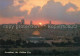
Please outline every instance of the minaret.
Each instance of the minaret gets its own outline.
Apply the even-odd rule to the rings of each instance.
[[[49,21],[49,24],[51,24],[51,21]]]
[[[24,19],[22,19],[21,22],[21,24],[24,24]]]
[[[33,23],[34,22],[30,21],[30,25],[33,25]]]

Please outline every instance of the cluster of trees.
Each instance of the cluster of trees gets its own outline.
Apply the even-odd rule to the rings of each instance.
[[[52,42],[52,45],[55,46],[61,47],[61,46],[65,47],[68,46],[66,47],[70,46],[68,47],[73,46],[80,46],[80,37],[73,37],[73,39],[74,43],[73,43],[70,41],[69,40],[66,44],[65,42],[57,43]]]
[[[76,43],[80,43],[80,37],[74,37],[73,39]]]
[[[42,42],[43,43],[32,43],[30,42],[26,43],[26,41],[20,39],[15,41],[10,40],[10,39],[6,41],[5,42],[2,38],[0,41],[0,47],[7,48],[11,48],[12,47],[16,48],[20,47],[24,48],[25,47],[29,48],[30,47],[50,47],[50,44]]]
[[[0,47],[8,48],[7,47],[9,48],[12,47],[18,48],[16,47],[24,47],[22,48],[27,47],[27,48],[30,47],[50,47],[52,46],[48,43],[43,43],[45,42],[39,43],[32,43],[30,42],[26,43],[26,41],[19,39],[15,41],[14,41],[10,39],[5,41],[6,40],[0,39]],[[63,47],[61,46],[65,47],[68,46],[66,47],[71,46],[80,46],[80,37],[75,37],[72,39],[76,42],[74,43],[70,42],[70,41],[66,43],[62,42],[60,43],[56,43],[52,42],[51,44],[54,46],[56,46]]]
[[[64,43],[66,42],[56,43],[52,42],[53,47],[54,46],[61,47],[68,47],[69,45],[69,47],[74,45],[75,44],[70,42]]]

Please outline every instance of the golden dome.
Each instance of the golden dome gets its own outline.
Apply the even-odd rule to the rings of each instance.
[[[40,35],[40,32],[38,30],[36,31],[35,31],[31,34],[36,35]]]

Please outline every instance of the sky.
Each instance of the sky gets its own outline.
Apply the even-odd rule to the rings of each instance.
[[[11,24],[19,22],[21,19],[25,19],[25,23],[28,24],[30,24],[28,23],[32,20],[34,24],[37,24],[41,22],[43,24],[49,23],[47,22],[51,20],[53,24],[72,24],[76,23],[80,24],[80,0],[0,0],[0,24],[8,24],[13,23]]]

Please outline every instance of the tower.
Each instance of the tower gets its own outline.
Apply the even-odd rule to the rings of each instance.
[[[32,23],[34,22],[30,21],[30,25],[34,24]]]
[[[51,24],[51,21],[49,21],[49,24]]]
[[[21,22],[21,24],[24,24],[24,19],[22,19]]]

